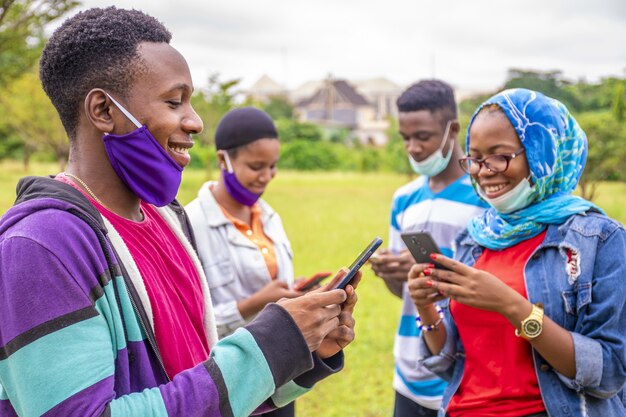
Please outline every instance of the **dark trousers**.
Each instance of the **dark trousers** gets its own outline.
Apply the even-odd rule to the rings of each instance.
[[[396,392],[395,394],[394,417],[437,417],[437,410],[433,410],[422,406],[416,403],[400,394]]]
[[[287,405],[283,407],[267,413],[260,415],[263,417],[294,417],[295,415],[295,402],[292,402]]]

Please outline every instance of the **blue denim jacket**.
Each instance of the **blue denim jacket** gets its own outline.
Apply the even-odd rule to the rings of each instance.
[[[558,373],[534,350],[533,357],[541,394],[550,417],[609,417],[626,416],[626,396],[622,387],[626,381],[626,232],[621,224],[597,213],[571,216],[564,224],[549,226],[545,238],[526,264],[524,278],[529,300],[533,303],[543,302],[546,316],[570,332],[574,342],[576,366],[576,377],[570,379]],[[445,346],[439,355],[433,356],[424,343],[420,343],[421,362],[432,371],[450,380],[438,416],[443,417],[448,403],[460,384],[466,357],[455,326],[448,311],[444,321],[447,333]],[[465,231],[457,239],[456,259],[468,265],[472,266],[484,250]]]

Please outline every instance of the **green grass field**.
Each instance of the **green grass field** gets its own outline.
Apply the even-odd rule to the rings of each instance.
[[[324,173],[301,173],[280,171],[264,197],[281,215],[295,253],[296,275],[308,275],[321,270],[334,270],[351,263],[353,259],[374,236],[387,237],[390,200],[395,189],[407,181],[406,177],[390,174]],[[327,417],[374,417],[391,415],[393,399],[391,384],[393,373],[392,345],[401,303],[389,293],[382,282],[366,267],[359,291],[359,303],[355,311],[357,338],[346,350],[345,369],[340,373],[320,383],[314,390],[297,401],[298,417],[322,416]],[[605,183],[598,189],[597,203],[611,216],[626,223],[626,183]],[[25,174],[17,163],[1,163],[0,168],[0,213],[4,213],[13,202],[15,185],[18,179]],[[206,173],[201,171],[186,171],[178,198],[183,204],[190,201],[206,177]],[[56,172],[56,166],[39,164],[30,169],[29,175],[42,175]]]

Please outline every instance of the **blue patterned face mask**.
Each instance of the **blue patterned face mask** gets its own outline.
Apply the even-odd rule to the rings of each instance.
[[[530,183],[530,177],[523,179],[512,189],[502,195],[492,199],[487,197],[480,186],[476,187],[478,194],[491,206],[498,212],[506,214],[513,212],[526,207],[531,204],[534,199],[533,189]]]
[[[417,174],[424,175],[431,177],[435,176],[442,172],[448,165],[452,155],[453,147],[451,146],[448,152],[447,156],[443,156],[443,149],[447,141],[452,120],[447,123],[441,143],[438,149],[421,162],[415,161],[410,154],[408,158],[412,168]]]

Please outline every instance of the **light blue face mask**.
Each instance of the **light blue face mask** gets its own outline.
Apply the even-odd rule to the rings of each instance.
[[[435,176],[442,172],[448,165],[454,148],[450,146],[447,156],[443,157],[443,149],[447,141],[450,127],[453,120],[449,120],[447,124],[444,133],[441,144],[437,150],[421,162],[415,161],[409,153],[408,158],[412,168],[417,174],[424,175],[431,177]]]
[[[526,207],[531,204],[534,198],[533,188],[530,183],[530,177],[529,177],[522,180],[511,190],[500,196],[492,199],[488,198],[480,186],[476,187],[479,195],[499,213],[507,214]]]

